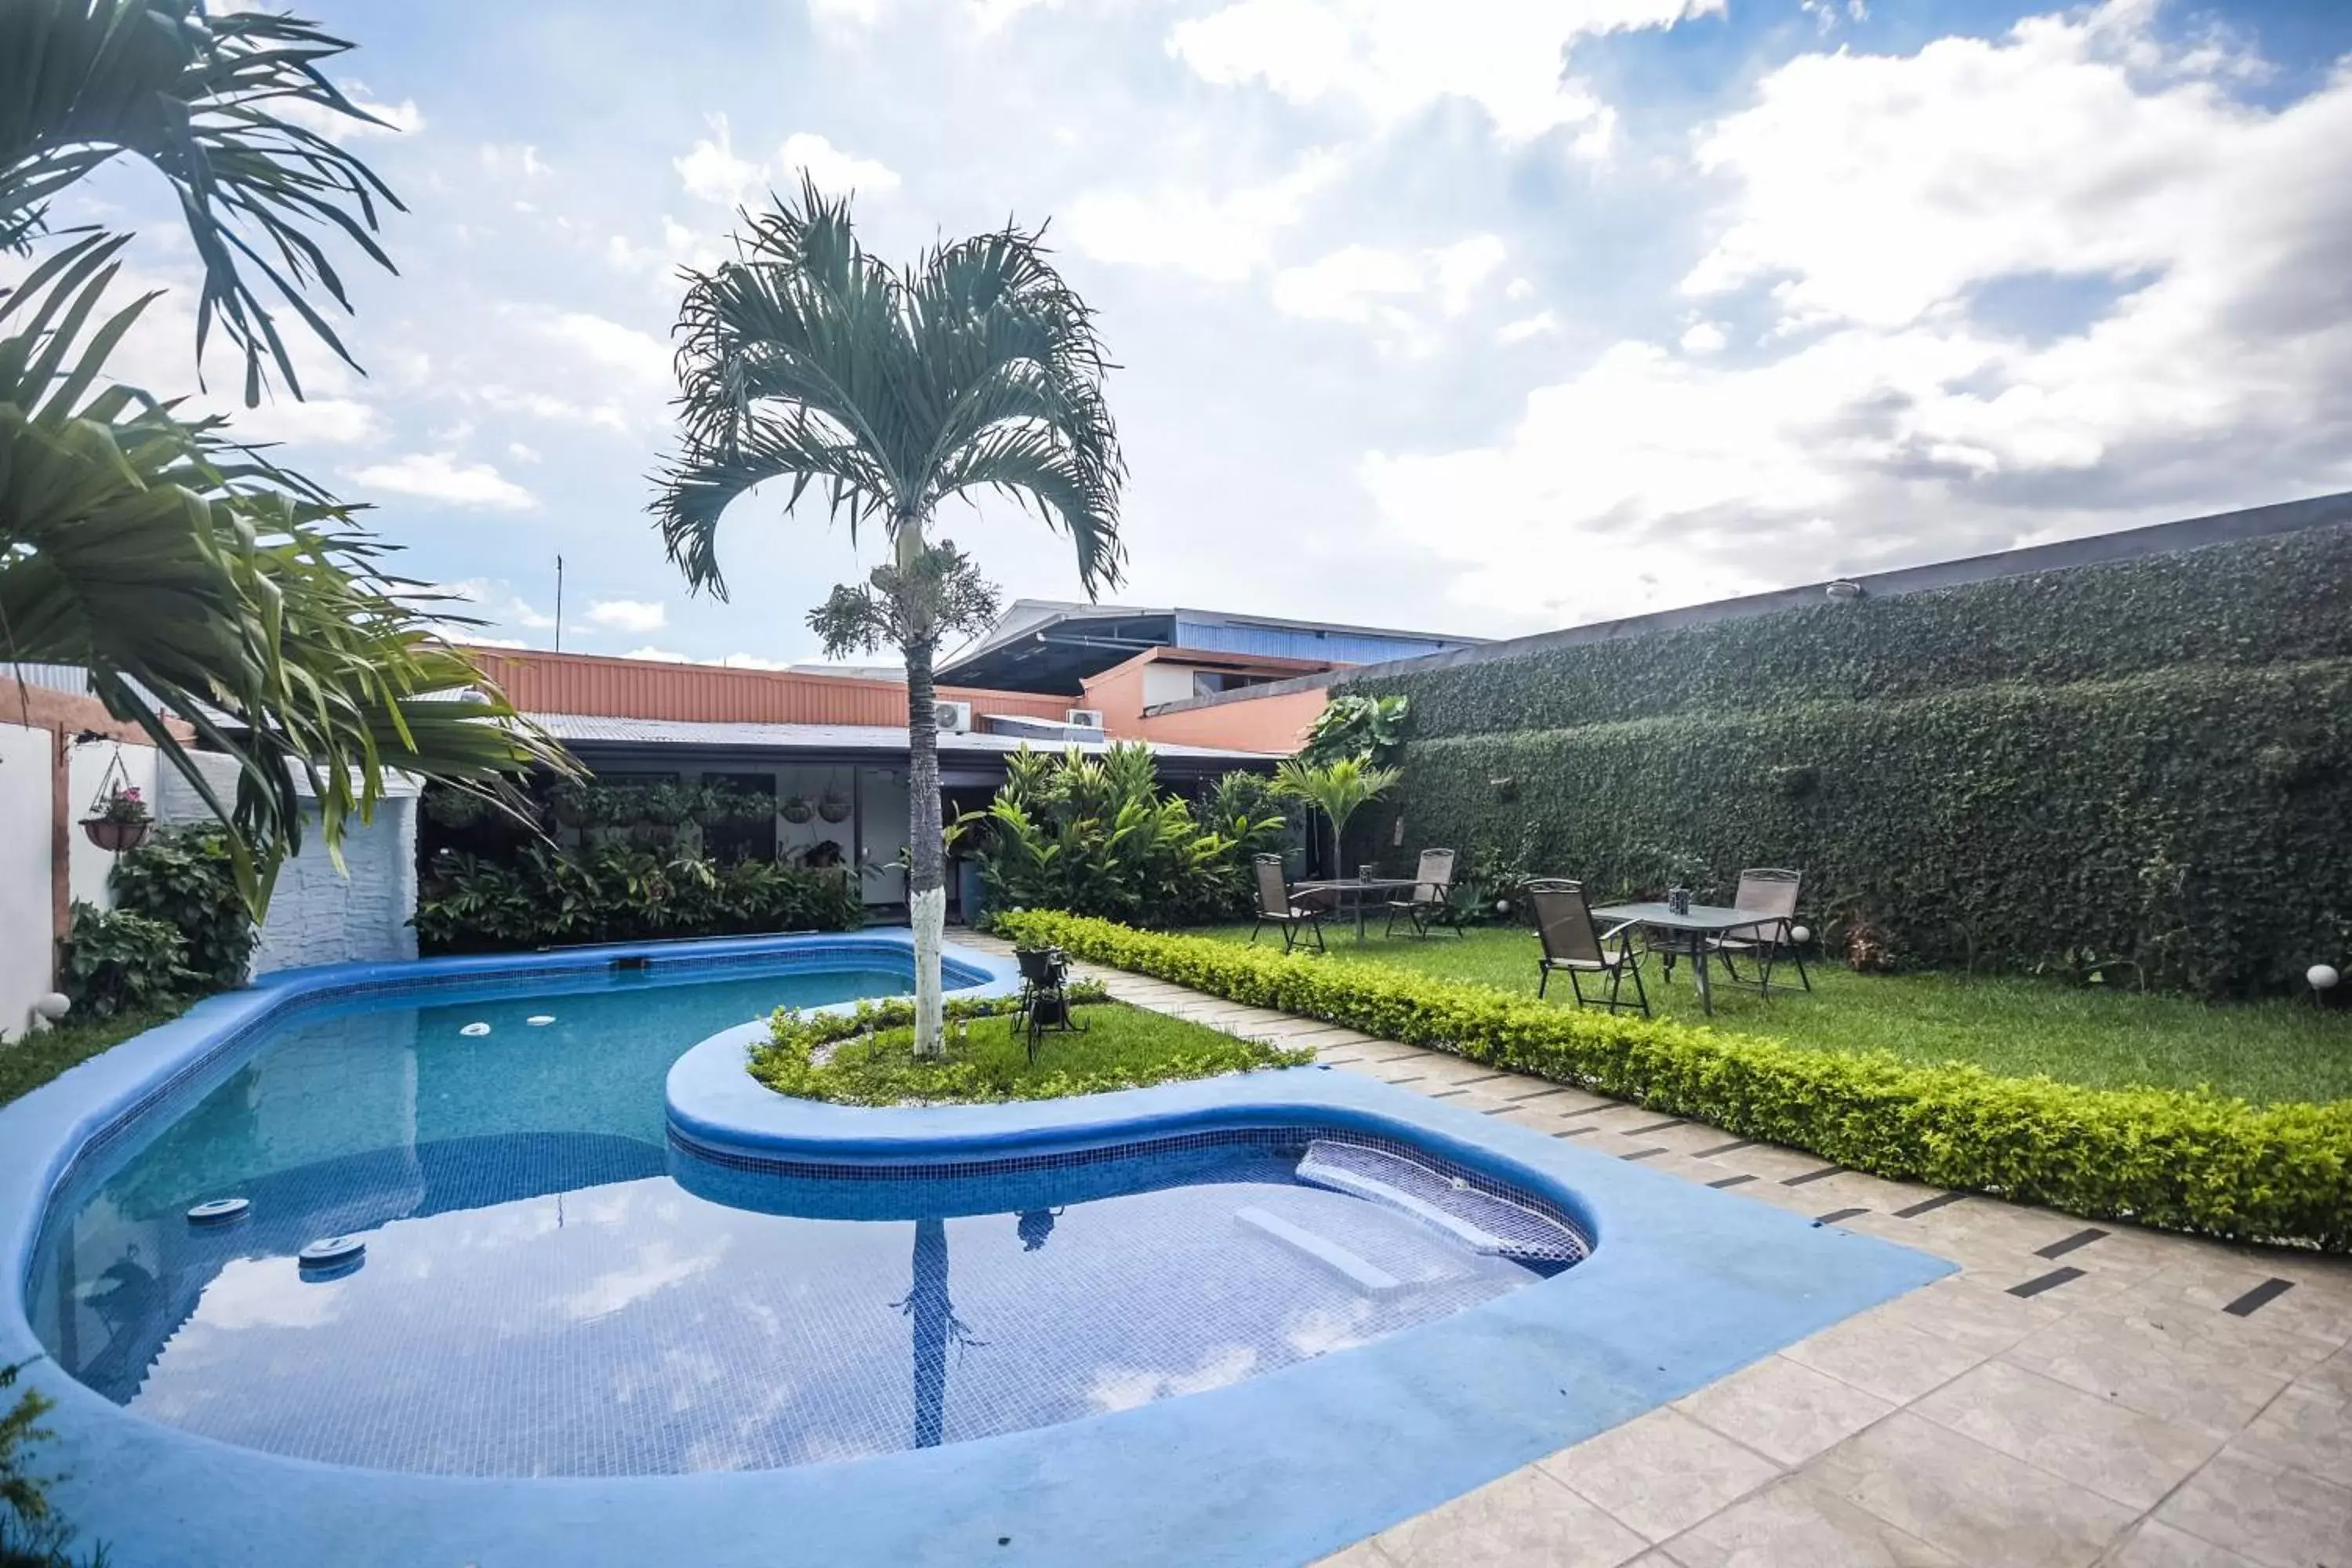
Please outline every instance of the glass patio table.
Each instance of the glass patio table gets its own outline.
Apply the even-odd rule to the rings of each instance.
[[[1767,911],[1695,904],[1679,913],[1664,901],[1647,901],[1596,907],[1590,911],[1595,922],[1616,925],[1633,921],[1665,942],[1662,948],[1669,969],[1675,956],[1688,955],[1692,962],[1695,983],[1706,1015],[1713,1015],[1707,942],[1712,939],[1745,928],[1765,928],[1784,923],[1781,915]]]
[[[1375,895],[1391,894],[1420,885],[1415,879],[1360,878],[1304,881],[1291,885],[1293,899],[1305,895],[1326,896],[1343,910],[1349,901],[1353,902],[1356,939],[1360,943],[1365,940],[1367,910]]]

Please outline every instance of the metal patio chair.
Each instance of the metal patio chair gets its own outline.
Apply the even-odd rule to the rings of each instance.
[[[1454,930],[1458,938],[1466,938],[1463,916],[1453,901],[1453,880],[1457,855],[1452,848],[1424,848],[1419,856],[1415,884],[1407,898],[1390,900],[1386,936],[1393,936],[1399,917],[1408,919],[1415,935],[1426,938],[1433,927],[1446,926]]]
[[[1751,987],[1769,998],[1774,967],[1784,959],[1794,963],[1803,990],[1811,992],[1810,978],[1792,934],[1802,876],[1801,870],[1769,868],[1742,869],[1732,905],[1738,910],[1766,911],[1772,918],[1724,932],[1708,942],[1709,951],[1721,958],[1727,976],[1732,984]],[[1753,980],[1738,973],[1738,959],[1750,960],[1757,967]]]
[[[1312,904],[1294,901],[1286,881],[1281,856],[1269,853],[1254,856],[1256,901],[1255,919],[1250,940],[1253,945],[1262,929],[1272,924],[1282,931],[1286,954],[1293,951],[1302,931],[1312,935],[1318,952],[1326,950],[1321,926],[1328,911]]]
[[[1551,973],[1567,973],[1578,1006],[1600,1005],[1611,1011],[1636,1007],[1646,1016],[1650,1013],[1640,969],[1640,954],[1632,934],[1635,921],[1625,921],[1603,932],[1597,928],[1581,882],[1564,879],[1537,879],[1526,884],[1542,948],[1538,995],[1545,995]],[[1588,998],[1581,990],[1580,977],[1588,974],[1609,979],[1608,996]],[[1636,988],[1636,1002],[1626,1003],[1620,1000],[1621,987],[1629,973]]]

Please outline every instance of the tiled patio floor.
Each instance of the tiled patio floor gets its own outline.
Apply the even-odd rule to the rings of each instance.
[[[1846,1321],[1664,1408],[1544,1459],[1326,1560],[1326,1568],[1718,1568],[2109,1564],[2123,1568],[2352,1568],[2352,1264],[2298,1252],[2222,1245],[1885,1181],[1688,1121],[1346,1029],[1223,1001],[1150,979],[1089,968],[1120,999],[1248,1036],[1312,1046],[1324,1064],[1376,1077],[1711,1186],[1939,1254],[1960,1265],[1959,1274]]]

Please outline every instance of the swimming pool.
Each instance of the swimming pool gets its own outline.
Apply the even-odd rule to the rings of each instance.
[[[906,941],[869,935],[646,949],[646,973],[623,979],[595,952],[294,972],[201,1006],[0,1110],[0,1247],[25,1289],[0,1307],[0,1363],[49,1352],[25,1377],[53,1398],[58,1502],[121,1563],[507,1562],[1302,1563],[1674,1396],[1946,1269],[1918,1254],[1727,1198],[1405,1090],[1323,1069],[1289,1069],[1034,1105],[868,1110],[782,1100],[742,1072],[742,1028],[697,1035],[782,998],[904,985]],[[340,1230],[367,1242],[361,1262],[304,1277],[291,1252]],[[954,953],[950,984],[1007,990],[1007,965]],[[191,1226],[187,1205],[233,1194],[252,1206],[226,1230]],[[1499,1247],[1517,1213],[1566,1250]]]

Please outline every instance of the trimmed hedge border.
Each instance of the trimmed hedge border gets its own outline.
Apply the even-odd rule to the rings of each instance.
[[[2003,1078],[1961,1063],[1922,1068],[1886,1056],[1814,1051],[1688,1024],[1574,1011],[1472,984],[1444,982],[1372,964],[1340,965],[1204,938],[1161,935],[1052,910],[1002,911],[996,928],[1019,942],[1057,944],[1076,956],[1211,993],[1570,1084],[1716,1126],[1737,1135],[1804,1148],[1853,1170],[2048,1205],[2066,1212],[2248,1241],[2292,1242],[2352,1252],[2352,1100],[2255,1107],[2237,1100],[2169,1090],[2100,1090],[2037,1079]]]

